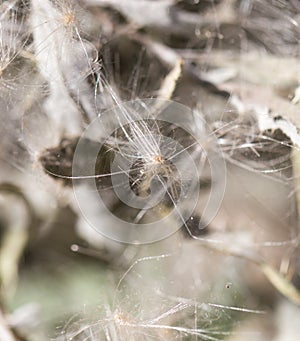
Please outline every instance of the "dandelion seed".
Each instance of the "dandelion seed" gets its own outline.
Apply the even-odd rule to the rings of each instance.
[[[3,4],[0,8],[0,85],[3,90],[7,89],[10,90],[14,89],[16,85],[17,76],[15,76],[16,72],[12,70],[11,66],[16,60],[19,56],[25,43],[24,41],[23,24],[23,20],[18,20],[17,12],[17,8],[14,7],[16,3],[12,3],[6,7]]]
[[[88,83],[87,78],[93,71],[94,64],[97,59],[97,52],[94,46],[81,38],[80,31],[76,24],[74,17],[76,12],[66,3],[53,3],[49,1],[32,0],[31,24],[33,32],[35,55],[40,72],[49,84],[49,89],[50,95],[47,99],[44,104],[45,111],[51,121],[56,124],[59,135],[68,134],[72,136],[78,136],[81,132],[84,125],[84,121],[92,120],[96,115],[96,111],[93,92]]]

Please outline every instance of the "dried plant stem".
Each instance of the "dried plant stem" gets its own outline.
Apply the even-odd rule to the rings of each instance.
[[[292,302],[298,305],[300,305],[300,293],[292,283],[283,276],[274,268],[270,265],[266,263],[263,263],[259,265],[261,270],[267,278],[279,292],[289,299]]]
[[[0,281],[1,279],[0,292],[1,298],[4,300],[12,294],[16,288],[18,275],[18,266],[29,237],[29,230],[33,222],[33,209],[26,197],[18,187],[7,183],[0,183],[0,193],[14,195],[24,204],[24,216],[19,221],[15,222],[8,226],[2,238],[0,252]]]

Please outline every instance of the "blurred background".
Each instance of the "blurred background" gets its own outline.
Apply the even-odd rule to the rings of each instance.
[[[0,0],[0,299],[0,341],[81,340],[161,340],[296,341],[300,332],[300,292],[299,232],[298,221],[300,156],[299,119],[300,80],[299,47],[300,2],[295,0],[36,0]],[[226,164],[226,172],[217,179],[212,179],[205,163],[200,178],[200,199],[191,218],[171,236],[155,243],[141,245],[127,244],[111,240],[95,230],[84,217],[74,195],[72,184],[72,163],[78,140],[90,123],[118,103],[146,98],[175,101],[189,107],[196,119],[190,126],[215,138],[217,151]],[[227,180],[224,197],[214,219],[207,224],[198,226],[214,182]],[[111,198],[110,182],[100,184],[109,189],[106,201],[112,212],[130,221],[133,211]],[[108,225],[107,217],[94,205],[95,193],[86,192],[86,211],[103,227]],[[110,153],[99,155],[99,174],[107,173]],[[162,212],[153,210],[150,215],[158,218]],[[189,138],[179,134],[186,144]]]

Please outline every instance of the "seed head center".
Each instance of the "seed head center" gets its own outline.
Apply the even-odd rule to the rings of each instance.
[[[162,155],[155,155],[154,158],[155,163],[159,163],[160,164],[164,162],[164,159]]]

